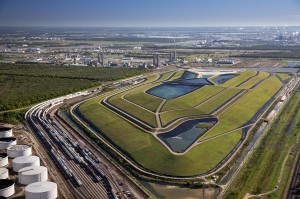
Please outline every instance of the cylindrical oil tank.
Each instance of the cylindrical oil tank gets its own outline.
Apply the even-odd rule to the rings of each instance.
[[[0,138],[12,137],[13,136],[12,131],[13,133],[12,128],[4,127],[0,127]]]
[[[48,177],[48,171],[46,167],[40,166],[29,166],[31,167],[26,167],[19,170],[18,175],[18,179],[20,183],[26,185],[37,182],[43,182],[47,181]]]
[[[0,168],[0,179],[7,179],[9,177],[9,173],[7,168]]]
[[[4,166],[8,165],[8,157],[6,153],[0,153],[0,167],[4,167]]]
[[[42,199],[40,198],[47,199],[53,199],[57,198],[58,195],[57,190],[57,184],[53,182],[38,182],[27,185],[25,188],[25,199]]]
[[[22,156],[30,156],[32,153],[32,146],[28,145],[14,145],[7,147],[7,154],[9,158],[14,158]]]
[[[21,156],[16,158],[12,160],[13,164],[13,171],[17,172],[21,169],[25,167],[34,166],[40,166],[40,158],[36,156]]]
[[[0,179],[0,196],[7,197],[8,197],[12,196],[15,192],[15,185],[14,181],[6,179]]]
[[[8,146],[15,145],[17,144],[16,138],[9,137],[11,138],[0,138],[0,150],[7,149]]]

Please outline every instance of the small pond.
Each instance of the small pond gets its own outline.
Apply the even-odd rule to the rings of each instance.
[[[197,77],[197,74],[187,71],[185,71],[181,77],[178,79],[192,79]]]
[[[193,91],[201,87],[193,86],[184,85],[176,84],[163,84],[158,86],[157,86],[150,89],[146,91],[149,94],[162,98],[166,99],[170,99],[178,97]]]
[[[222,84],[229,80],[230,79],[238,75],[239,74],[225,74],[218,76],[218,77],[213,79],[213,81],[217,83],[218,84]]]
[[[160,139],[169,146],[172,151],[177,152],[183,152],[203,135],[211,128],[217,123],[218,119],[216,118],[201,118],[203,119],[199,119],[189,120],[179,125],[174,129],[168,132],[159,134],[157,135],[159,139]]]

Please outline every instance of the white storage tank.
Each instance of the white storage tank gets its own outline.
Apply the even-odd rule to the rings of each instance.
[[[15,184],[12,180],[4,179],[0,179],[0,196],[7,197],[8,197],[12,196],[15,192]]]
[[[58,195],[57,190],[57,184],[53,182],[37,182],[27,185],[25,188],[25,199],[53,199],[57,198]]]
[[[0,153],[0,167],[4,167],[4,166],[8,165],[8,157],[6,153]]]
[[[48,180],[48,171],[46,167],[40,166],[29,166],[31,167],[26,167],[19,170],[18,175],[19,184],[20,183],[26,185],[37,182],[44,182]]]
[[[14,145],[7,147],[7,154],[9,158],[14,158],[22,156],[30,156],[32,153],[32,146],[28,145]]]
[[[13,136],[12,129],[13,128],[4,127],[0,127],[0,138],[12,137]]]
[[[12,160],[13,164],[13,171],[17,172],[21,169],[25,167],[34,166],[40,166],[40,158],[36,156],[21,156],[16,158]]]
[[[16,138],[12,138],[12,137],[10,138],[0,138],[0,150],[7,149],[8,146],[15,145],[17,144]]]
[[[9,173],[7,168],[0,168],[0,179],[7,179],[9,177]]]

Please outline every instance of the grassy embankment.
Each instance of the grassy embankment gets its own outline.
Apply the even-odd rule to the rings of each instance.
[[[292,173],[292,168],[291,166],[295,160],[296,146],[288,153],[289,148],[296,142],[296,137],[299,136],[300,120],[300,114],[299,110],[300,106],[300,93],[297,92],[273,124],[260,144],[255,150],[253,154],[240,172],[236,179],[233,182],[225,198],[243,198],[246,193],[257,194],[263,193],[274,190],[277,183],[283,167],[282,177],[277,190],[268,195],[265,195],[264,198],[285,198],[284,195],[289,185],[288,180]],[[283,164],[286,157],[287,157],[287,161]],[[296,120],[292,126],[294,118]]]
[[[205,114],[209,114],[220,106],[225,102],[230,99],[240,91],[240,89],[234,88],[228,88],[228,89],[224,91],[219,93],[212,98],[206,101],[202,104],[201,105],[196,107],[197,108],[190,108],[177,110],[173,110],[161,113],[160,117],[161,117],[162,124],[165,125],[179,117],[191,116]],[[191,101],[186,103],[194,104],[198,104],[202,102],[200,101],[196,101],[198,100],[197,95],[199,95],[199,92],[196,93],[189,94],[184,98],[188,98],[188,97],[192,99]],[[203,97],[208,95],[210,93],[215,93],[216,91],[214,87],[214,86],[210,87],[206,87],[209,88],[204,91],[208,90],[208,91]],[[201,101],[201,96],[200,99]]]
[[[199,139],[203,140],[234,129],[240,127],[245,123],[250,120],[261,107],[279,90],[282,85],[279,79],[275,76],[268,79],[260,84],[252,90],[250,91],[232,106],[226,111],[223,114],[219,115],[219,123],[212,129]]]
[[[184,109],[192,108],[202,102],[206,100],[219,92],[224,90],[225,88],[218,86],[212,86],[208,85],[210,86],[205,86],[190,93],[186,95],[176,98],[168,100],[165,104],[162,109],[162,111],[167,111],[171,110]]]
[[[223,84],[222,85],[222,86],[229,87],[235,87],[242,83],[244,81],[245,81],[250,78],[256,75],[257,73],[256,71],[248,70],[246,71],[245,71],[241,73],[238,76],[234,77],[231,79],[227,81]]]
[[[266,72],[259,72],[259,74],[258,75],[253,77],[254,78],[248,79],[250,80],[246,82],[240,86],[238,87],[244,89],[249,89],[255,85],[256,84],[270,76],[270,74]]]
[[[79,109],[81,113],[103,133],[108,139],[136,161],[144,167],[153,171],[165,174],[183,176],[194,175],[210,170],[212,168],[228,154],[241,138],[241,132],[239,131],[212,140],[199,145],[193,148],[183,156],[179,156],[173,155],[158,141],[150,134],[148,134],[134,127],[117,115],[100,104],[98,102],[106,96],[102,96],[88,101],[81,105]],[[214,148],[214,151],[209,149]]]

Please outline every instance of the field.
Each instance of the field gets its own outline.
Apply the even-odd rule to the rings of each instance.
[[[145,70],[133,69],[134,70],[121,68],[119,69],[102,68],[84,67],[71,67],[51,65],[36,65],[14,64],[0,64],[0,95],[3,96],[0,100],[0,111],[15,109],[30,105],[48,99],[74,92],[100,85],[104,81],[113,81],[138,75],[149,71]]]
[[[254,71],[246,71],[237,76],[227,81],[223,84],[223,86],[230,87],[236,87],[238,86],[249,79],[256,75],[257,75],[258,72]]]
[[[226,112],[219,116],[220,123],[217,125],[201,138],[200,140],[204,140],[217,135],[223,132],[226,132],[240,127],[254,116],[257,111],[279,90],[282,84],[277,77],[273,76],[260,84],[254,89],[249,92],[244,96],[226,111]]]
[[[173,110],[182,109],[192,108],[197,105],[218,93],[224,90],[225,88],[217,86],[205,86],[193,92],[188,95],[186,95],[173,99],[168,100],[163,107],[162,110],[163,111]]]
[[[266,137],[262,141],[260,145],[256,149],[240,173],[234,181],[225,198],[244,198],[245,194],[249,193],[254,195],[261,194],[274,190],[277,185],[280,176],[282,176],[280,181],[276,190],[264,196],[266,198],[285,198],[285,194],[289,185],[288,180],[292,173],[292,165],[296,158],[296,154],[297,148],[295,144],[299,135],[300,114],[299,110],[300,98],[300,93],[297,91],[286,108],[281,114],[267,133]]]
[[[104,137],[121,151],[146,169],[163,174],[178,176],[190,176],[200,174],[210,170],[226,157],[227,154],[240,142],[242,135],[242,126],[247,124],[251,119],[280,89],[282,84],[276,75],[270,76],[270,73],[259,73],[255,71],[244,71],[223,84],[217,85],[207,85],[178,97],[171,99],[162,99],[146,93],[147,90],[161,84],[163,84],[169,74],[164,76],[158,80],[154,78],[132,89],[116,91],[104,95],[85,102],[79,107],[79,111],[85,120],[89,123],[94,125]],[[152,128],[153,132],[167,132],[169,128],[174,128],[178,125],[189,119],[194,118],[217,117],[214,115],[215,110],[223,110],[218,114],[219,122],[206,133],[194,141],[192,146],[182,154],[177,155],[170,153],[170,149],[160,143],[159,138],[154,137],[151,133],[145,133],[142,126],[138,128],[124,120],[128,116],[120,115],[115,110],[111,110],[107,103],[98,103],[108,96],[112,96],[107,102],[119,110],[133,116],[138,120],[157,128]],[[169,81],[180,78],[185,71],[182,70],[173,75]],[[196,125],[200,128],[204,126],[211,126],[204,123]],[[251,124],[256,121],[252,121],[248,124]],[[139,126],[139,122],[135,123]],[[235,99],[240,94],[239,98]]]
[[[152,85],[147,86],[147,87],[136,90],[125,95],[124,98],[130,101],[147,109],[153,112],[155,112],[160,104],[162,103],[162,99],[159,98],[149,94],[145,93],[145,91],[154,86]]]
[[[270,74],[266,72],[258,72],[260,73],[256,76],[255,76],[248,81],[243,84],[240,86],[238,87],[244,89],[249,89],[255,85],[256,84],[268,77]]]

